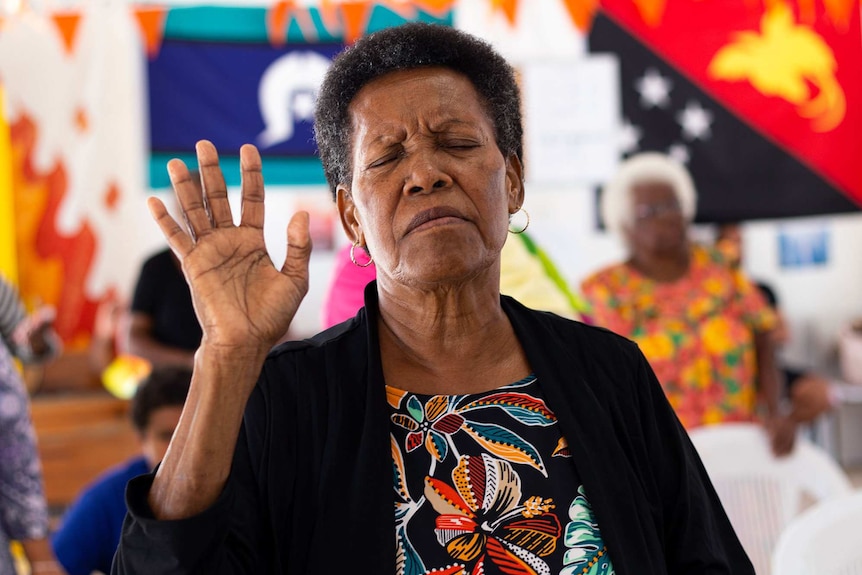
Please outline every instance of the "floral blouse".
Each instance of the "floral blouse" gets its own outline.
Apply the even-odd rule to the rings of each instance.
[[[561,435],[555,415],[546,407],[535,376],[483,393],[464,395],[422,395],[386,386],[391,409],[391,441],[396,522],[397,574],[532,575],[611,575],[615,572],[591,507],[580,481],[565,438]]]
[[[689,274],[674,282],[662,283],[649,279],[625,263],[609,267],[586,279],[581,290],[592,306],[591,321],[636,341],[653,368],[679,418],[686,428],[722,422],[751,420],[754,416],[757,370],[754,340],[755,334],[773,330],[777,319],[757,289],[739,270],[728,265],[719,253],[706,247],[695,245],[692,250]]]

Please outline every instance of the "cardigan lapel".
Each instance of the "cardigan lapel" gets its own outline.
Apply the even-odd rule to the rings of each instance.
[[[557,415],[561,430],[566,438],[587,496],[594,509],[603,538],[610,552],[616,573],[620,575],[642,575],[652,573],[665,573],[664,562],[655,554],[661,547],[655,536],[655,526],[648,512],[649,505],[638,478],[617,436],[619,432],[612,423],[613,416],[608,405],[595,394],[595,370],[590,368],[591,342],[581,335],[578,325],[553,315],[530,310],[511,298],[502,295],[502,304],[553,412]]]

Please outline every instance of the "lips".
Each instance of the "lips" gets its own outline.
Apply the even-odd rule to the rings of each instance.
[[[436,207],[419,213],[411,220],[406,229],[405,235],[410,233],[417,228],[430,221],[443,218],[452,217],[464,220],[467,220],[462,214],[453,208],[449,207]]]

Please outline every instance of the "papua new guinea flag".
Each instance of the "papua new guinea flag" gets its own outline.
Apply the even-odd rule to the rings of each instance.
[[[667,153],[684,162],[692,173],[700,194],[697,221],[712,222],[801,216],[856,211],[862,203],[862,171],[858,167],[862,152],[862,76],[858,68],[862,53],[858,0],[837,0],[833,2],[763,0],[725,0],[721,2],[692,2],[681,0],[604,0],[589,33],[589,51],[619,55],[624,123],[621,146],[625,156],[650,149]]]

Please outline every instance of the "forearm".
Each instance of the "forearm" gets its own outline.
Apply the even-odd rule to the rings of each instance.
[[[755,335],[755,340],[757,363],[757,377],[758,395],[761,405],[769,417],[775,417],[781,414],[780,404],[781,392],[783,385],[782,376],[777,364],[774,347],[767,333],[763,333]]]
[[[144,358],[154,365],[180,365],[191,369],[195,367],[195,352],[184,350],[164,345],[158,342],[148,335],[139,333],[131,332],[129,339],[129,352],[133,355]]]
[[[47,539],[33,539],[21,541],[21,543],[30,566],[33,575],[63,575],[65,572],[56,560]]]
[[[259,376],[267,350],[225,350],[203,345],[195,355],[194,370],[190,391],[183,413],[166,455],[153,481],[148,500],[151,510],[157,519],[182,519],[198,514],[210,507],[219,497],[230,473],[233,456],[247,400]]]
[[[92,372],[96,375],[101,375],[104,370],[108,367],[115,358],[117,354],[116,352],[113,338],[94,336],[90,343],[88,353],[89,361]]]

